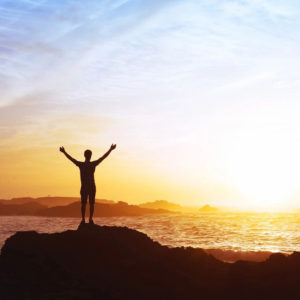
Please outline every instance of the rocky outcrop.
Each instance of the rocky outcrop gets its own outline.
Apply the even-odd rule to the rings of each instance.
[[[1,299],[297,299],[300,291],[299,282],[300,253],[295,253],[288,257],[280,254],[272,255],[267,261],[260,263],[239,261],[233,264],[225,263],[217,260],[200,249],[188,248],[169,248],[151,240],[147,235],[124,227],[112,227],[92,225],[85,225],[73,230],[52,234],[40,234],[32,231],[28,232],[19,232],[7,239],[0,257],[0,287]]]

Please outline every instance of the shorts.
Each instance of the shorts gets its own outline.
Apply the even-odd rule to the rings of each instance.
[[[95,202],[96,188],[94,187],[88,188],[84,188],[82,187],[80,192],[81,196],[81,203],[86,204],[87,202],[87,198],[89,198],[89,204],[94,204]]]

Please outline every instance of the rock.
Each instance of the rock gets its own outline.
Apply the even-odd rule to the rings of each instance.
[[[300,259],[299,254],[294,254],[289,257],[276,256],[262,263],[240,262],[230,264],[219,261],[205,252],[201,249],[187,248],[169,248],[151,240],[148,236],[140,232],[124,227],[113,227],[84,224],[77,229],[54,234],[38,233],[33,231],[19,232],[7,239],[0,256],[0,283],[1,299],[267,299],[296,299],[300,291],[298,283],[300,278],[298,270]]]

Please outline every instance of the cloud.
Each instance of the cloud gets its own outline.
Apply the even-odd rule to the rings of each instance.
[[[297,64],[295,47],[297,42],[290,35],[298,29],[296,16],[299,12],[299,7],[291,1],[201,1],[150,1],[133,0],[123,1],[78,3],[55,1],[16,1],[13,6],[5,2],[1,11],[7,18],[3,25],[17,31],[10,35],[4,28],[0,33],[1,38],[6,46],[0,54],[3,64],[1,79],[3,91],[0,101],[0,106],[17,101],[27,95],[52,93],[51,101],[55,104],[72,105],[72,109],[82,109],[82,103],[93,103],[91,112],[103,110],[111,113],[111,101],[120,105],[115,108],[137,105],[143,105],[151,110],[154,102],[168,101],[178,105],[180,101],[187,98],[194,102],[197,97],[209,97],[215,89],[230,86],[232,91],[240,90],[241,83],[253,82],[254,87],[267,72],[276,74],[274,81],[289,83],[295,88]]]
[[[123,1],[78,3],[55,1],[16,1],[13,5],[3,4],[1,12],[6,18],[3,24],[6,29],[0,30],[0,37],[5,46],[0,52],[3,67],[0,79],[3,90],[0,100],[0,106],[11,105],[0,110],[3,127],[13,126],[14,130],[3,129],[3,135],[13,134],[17,128],[21,131],[28,121],[46,117],[64,108],[70,113],[118,117],[128,123],[139,114],[143,118],[149,118],[158,112],[162,118],[169,111],[176,113],[183,120],[198,111],[204,115],[210,110],[208,102],[217,103],[220,108],[236,103],[229,98],[248,97],[253,99],[264,95],[262,86],[269,89],[277,82],[285,94],[288,88],[297,89],[297,60],[296,41],[291,38],[291,33],[296,31],[298,21],[293,17],[299,13],[299,7],[290,1],[214,1],[135,1]],[[264,101],[281,96],[281,91],[267,97]],[[274,17],[279,23],[280,31],[274,30]],[[244,88],[251,89],[247,96],[243,95]]]
[[[6,47],[0,50],[0,57],[3,61],[5,66],[2,76],[9,74],[11,78],[7,78],[11,83],[5,94],[0,100],[1,104],[10,102],[24,94],[36,91],[42,92],[46,89],[55,89],[60,78],[67,85],[72,83],[73,78],[79,77],[85,67],[89,64],[94,63],[94,53],[105,44],[116,36],[120,36],[137,27],[166,3],[171,1],[152,1],[151,5],[138,0],[125,2],[113,1],[111,5],[99,2],[90,1],[84,4],[80,3],[63,3],[58,1],[25,2],[17,0],[13,6],[4,3],[1,14],[6,14],[8,19],[4,21],[4,26],[0,32],[1,38]],[[14,32],[10,32],[11,27],[17,30]]]
[[[196,94],[226,83],[226,78],[231,81],[240,80],[240,76],[252,77],[271,65],[265,61],[276,62],[275,71],[278,66],[278,58],[284,60],[291,54],[295,57],[297,53],[291,53],[293,45],[290,35],[297,27],[283,18],[290,18],[297,24],[295,17],[300,9],[290,1],[222,1],[150,1],[133,0],[131,1],[93,2],[81,3],[54,1],[16,1],[13,6],[3,5],[2,12],[8,17],[4,25],[10,29],[18,29],[11,35],[4,28],[0,33],[6,48],[0,53],[3,63],[2,79],[4,90],[0,101],[2,105],[19,99],[25,94],[42,93],[46,90],[56,91],[69,99],[58,100],[75,104],[87,98],[97,102],[109,99],[138,97],[146,91],[150,94],[174,94],[193,89]],[[274,18],[279,21],[278,30],[274,30]],[[278,42],[284,49],[285,58],[278,46]],[[228,77],[223,75],[225,69],[234,70],[226,73]],[[250,74],[245,73],[247,67]]]

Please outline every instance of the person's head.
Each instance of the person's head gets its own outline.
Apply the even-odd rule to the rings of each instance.
[[[85,150],[84,154],[86,161],[90,161],[92,155],[92,151],[90,150]]]

